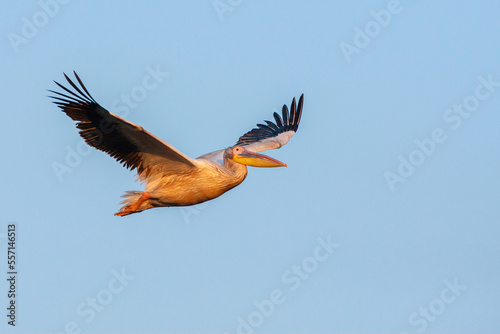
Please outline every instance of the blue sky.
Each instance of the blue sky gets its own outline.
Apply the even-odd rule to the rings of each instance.
[[[43,0],[8,4],[0,14],[3,64],[0,69],[2,96],[2,215],[0,231],[0,271],[7,278],[7,225],[17,224],[16,327],[7,324],[7,279],[0,282],[1,333],[18,333],[491,333],[500,331],[499,243],[500,229],[500,36],[499,5],[493,2],[369,1],[316,3],[296,1],[266,3],[241,0],[121,2]],[[142,189],[131,173],[103,153],[83,146],[72,121],[52,104],[46,91],[75,69],[98,103],[138,124],[192,157],[235,144],[238,137],[304,92],[305,104],[299,131],[284,148],[266,153],[288,164],[288,168],[265,169],[251,168],[244,183],[213,201],[190,208],[160,208],[122,218],[114,217],[123,191]],[[65,166],[64,173],[57,173],[54,166]]]

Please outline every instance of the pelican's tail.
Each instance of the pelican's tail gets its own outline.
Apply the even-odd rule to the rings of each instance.
[[[119,204],[125,204],[118,212],[113,215],[117,216],[123,216],[131,214],[140,212],[153,207],[152,203],[149,200],[149,193],[140,191],[126,191],[126,193],[120,197],[126,198]]]

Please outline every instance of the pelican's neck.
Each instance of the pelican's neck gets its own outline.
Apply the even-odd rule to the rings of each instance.
[[[230,171],[237,175],[245,175],[246,177],[247,171],[247,166],[243,164],[238,163],[228,159],[225,155],[223,160],[224,162],[224,166]]]
[[[227,158],[231,153],[231,147],[225,150],[223,155],[224,173],[229,180],[230,185],[229,189],[241,183],[246,178],[247,172],[247,166],[243,164],[234,161]]]

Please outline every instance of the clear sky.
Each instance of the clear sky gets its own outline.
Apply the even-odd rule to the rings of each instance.
[[[5,4],[0,14],[2,65],[0,69],[1,101],[2,177],[0,236],[0,333],[498,333],[500,329],[500,19],[500,4],[492,1],[299,1],[261,2],[238,0],[122,2],[31,0]],[[288,168],[263,169],[251,168],[245,182],[216,200],[190,208],[160,208],[121,218],[113,216],[125,190],[142,190],[134,175],[103,153],[83,146],[72,121],[51,103],[47,91],[75,69],[98,103],[147,129],[192,158],[234,144],[241,135],[304,92],[305,100],[300,130],[284,148],[265,153],[288,164]],[[7,225],[16,224],[16,327],[8,325]]]

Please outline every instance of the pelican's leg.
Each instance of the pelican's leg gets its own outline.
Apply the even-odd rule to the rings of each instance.
[[[127,206],[117,213],[113,214],[116,216],[123,216],[136,212],[139,207],[140,207],[142,203],[150,198],[150,193],[148,192],[144,192],[136,202]]]

